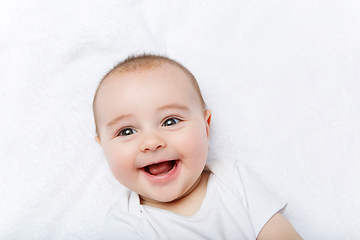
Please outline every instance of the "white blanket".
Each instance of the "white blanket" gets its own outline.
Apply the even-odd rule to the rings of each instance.
[[[305,239],[360,239],[360,5],[357,0],[297,1],[274,0],[208,1],[197,0],[175,1],[160,0],[144,1],[92,0],[65,1],[41,0],[18,0],[0,2],[0,239],[98,239],[107,210],[123,190],[112,176],[100,147],[94,140],[95,135],[92,114],[92,97],[100,79],[114,64],[131,54],[147,52],[165,54],[181,62],[192,71],[197,78],[208,106],[213,110],[210,157],[226,155],[240,159],[258,174],[268,187],[290,201],[284,214]]]

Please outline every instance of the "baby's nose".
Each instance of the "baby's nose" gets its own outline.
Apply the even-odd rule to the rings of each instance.
[[[142,152],[151,151],[156,151],[157,149],[166,147],[166,143],[164,139],[157,135],[153,134],[152,134],[150,135],[149,135],[145,138],[140,147]]]

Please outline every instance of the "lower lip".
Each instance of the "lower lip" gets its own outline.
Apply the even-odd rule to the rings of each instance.
[[[171,180],[169,179],[174,178],[178,175],[180,168],[180,160],[176,160],[176,162],[174,166],[168,173],[161,175],[152,175],[148,173],[142,167],[141,171],[146,177],[148,179],[151,181],[155,181],[157,182],[167,180]]]

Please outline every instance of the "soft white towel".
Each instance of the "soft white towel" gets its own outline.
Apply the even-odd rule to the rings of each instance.
[[[98,239],[107,209],[117,198],[123,189],[112,177],[100,147],[96,144],[91,107],[93,94],[101,77],[118,61],[124,59],[128,54],[148,52],[165,54],[181,62],[192,71],[197,78],[208,106],[213,110],[210,157],[225,155],[238,158],[255,171],[268,187],[290,201],[284,214],[305,239],[360,239],[360,190],[360,5],[357,0],[299,1],[272,0],[210,1],[192,0],[180,1],[154,0],[150,1],[84,0],[72,1],[18,0],[0,2],[0,239]]]

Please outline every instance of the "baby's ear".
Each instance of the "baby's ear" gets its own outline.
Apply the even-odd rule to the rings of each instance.
[[[99,136],[96,136],[95,139],[95,140],[101,147],[101,141]]]
[[[207,136],[209,139],[210,135],[210,129],[211,119],[212,113],[210,109],[206,109],[208,110],[205,110],[205,118],[206,128]]]

